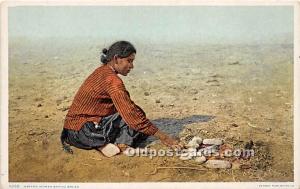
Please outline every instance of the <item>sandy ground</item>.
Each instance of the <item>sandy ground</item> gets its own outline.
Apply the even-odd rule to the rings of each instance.
[[[75,94],[84,79],[99,65],[99,51],[108,44],[87,42],[82,43],[67,41],[59,43],[52,41],[40,43],[20,39],[16,41],[10,41],[9,56],[9,182],[97,182],[200,181],[293,181],[293,46],[284,44],[276,45],[218,45],[154,44],[148,45],[136,44],[138,51],[135,63],[135,69],[126,77],[122,77],[133,101],[144,109],[147,115],[159,128],[177,137],[198,136],[205,138],[216,137],[223,138],[226,143],[238,147],[252,140],[257,154],[245,163],[251,166],[246,169],[210,170],[196,165],[205,171],[178,169],[163,169],[154,174],[146,174],[154,171],[155,167],[164,166],[196,166],[193,161],[182,161],[175,157],[130,157],[119,155],[112,158],[106,158],[94,150],[86,151],[73,148],[75,154],[71,155],[62,151],[59,138],[65,116]],[[163,146],[155,140],[150,148],[158,149]]]

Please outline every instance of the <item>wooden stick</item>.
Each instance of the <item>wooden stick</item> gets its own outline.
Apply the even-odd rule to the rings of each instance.
[[[87,166],[91,166],[93,165],[87,164],[83,164],[82,162],[82,165]]]
[[[253,128],[257,128],[257,126],[253,125],[252,124],[248,122],[247,124],[249,124],[247,125]]]
[[[173,167],[156,167],[154,171],[150,173],[145,173],[148,175],[153,175],[157,173],[159,169],[187,169],[194,170],[203,171],[207,171],[204,169],[202,169],[194,167],[187,167],[175,166]]]
[[[98,158],[90,158],[90,159],[98,161],[102,161],[102,159]]]
[[[231,171],[232,177],[234,182],[236,182],[236,180],[232,169]]]

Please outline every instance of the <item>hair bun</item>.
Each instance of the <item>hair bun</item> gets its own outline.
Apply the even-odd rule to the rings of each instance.
[[[102,53],[106,55],[108,51],[105,47],[102,51]]]
[[[100,60],[102,63],[106,64],[108,61],[106,57],[107,56],[101,55]]]

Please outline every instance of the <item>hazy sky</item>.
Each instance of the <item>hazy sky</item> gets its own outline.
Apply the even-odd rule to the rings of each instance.
[[[171,41],[193,41],[197,40],[203,42],[237,42],[235,41],[248,42],[285,38],[293,40],[293,7],[289,6],[267,6],[237,7],[222,6],[216,7],[201,6],[171,7],[138,7],[134,6],[128,7],[95,6],[77,7],[52,7],[40,6],[32,7],[24,6],[22,7],[13,7],[9,8],[9,37],[21,36],[34,37],[80,37],[91,38],[95,37],[100,38],[115,38],[132,40]]]

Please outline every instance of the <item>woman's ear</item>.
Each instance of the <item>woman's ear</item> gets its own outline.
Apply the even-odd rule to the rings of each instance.
[[[114,57],[113,58],[116,64],[118,63],[118,55],[114,55]]]

